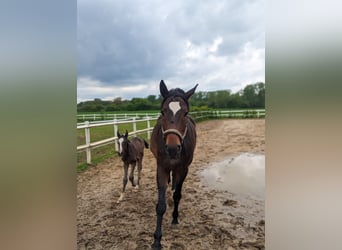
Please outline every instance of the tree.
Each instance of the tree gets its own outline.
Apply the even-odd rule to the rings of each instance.
[[[258,95],[258,97],[257,106],[261,108],[265,108],[265,83],[261,82],[259,82],[258,84],[257,82],[258,92],[259,90]]]
[[[246,86],[243,90],[243,98],[247,104],[248,107],[251,108],[264,108],[265,106],[265,84],[261,82],[253,84],[251,84]]]
[[[229,90],[222,90],[206,92],[200,91],[194,93],[190,100],[190,105],[192,106],[192,110],[200,110],[216,108],[265,108],[265,83],[261,82],[256,82],[258,83],[248,85],[240,91],[233,93]],[[160,108],[160,104],[162,100],[161,96],[150,95],[145,98],[134,98],[130,100],[122,100],[122,98],[118,97],[111,101],[106,101],[96,98],[91,101],[82,102],[77,105],[77,112],[98,112],[107,111],[130,110],[157,110]]]
[[[157,101],[157,97],[154,95],[149,95],[147,98],[148,101],[153,104]]]
[[[146,99],[142,98],[133,98],[130,103],[130,109],[133,110],[147,110],[151,109],[151,105],[152,106],[150,102]]]

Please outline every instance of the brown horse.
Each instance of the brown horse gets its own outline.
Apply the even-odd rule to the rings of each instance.
[[[166,210],[165,194],[167,186],[170,181],[170,173],[172,173],[172,185],[174,205],[172,224],[178,224],[178,207],[181,197],[182,186],[188,172],[188,168],[191,163],[193,158],[193,154],[196,144],[196,136],[195,123],[192,118],[188,116],[189,108],[189,104],[188,100],[193,94],[198,85],[186,92],[179,88],[168,90],[163,80],[160,81],[160,92],[163,98],[161,106],[161,114],[153,130],[151,138],[151,150],[157,161],[157,174],[158,202],[156,208],[157,220],[156,229],[154,235],[154,242],[152,248],[157,249],[161,249],[162,228],[161,230],[163,216]]]
[[[144,154],[144,147],[148,148],[149,147],[148,143],[144,140],[138,137],[134,137],[131,141],[128,138],[128,132],[126,129],[126,133],[123,135],[120,134],[119,131],[117,132],[118,142],[118,149],[119,149],[118,153],[124,163],[124,167],[123,186],[121,195],[117,202],[118,203],[123,199],[125,191],[126,185],[128,181],[127,177],[128,173],[129,164],[131,164],[131,170],[130,174],[129,179],[133,187],[139,188],[140,183],[142,166],[142,162]],[[137,186],[134,182],[134,172],[136,164],[138,164],[138,177]]]

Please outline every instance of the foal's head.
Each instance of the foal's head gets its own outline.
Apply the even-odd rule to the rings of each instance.
[[[188,115],[189,109],[189,104],[188,99],[193,95],[198,84],[193,88],[186,92],[179,88],[168,90],[163,80],[161,80],[160,85],[160,92],[163,98],[161,109],[161,117],[163,138],[165,143],[165,150],[168,155],[172,158],[178,158],[182,149],[183,141],[186,136],[187,132],[187,126],[189,119]]]
[[[117,142],[118,144],[118,152],[119,156],[121,156],[127,153],[128,151],[128,132],[127,129],[125,134],[120,134],[118,130],[117,133],[118,140]]]

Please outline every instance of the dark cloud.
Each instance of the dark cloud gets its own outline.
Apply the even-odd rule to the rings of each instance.
[[[129,86],[167,79],[176,82],[188,82],[189,86],[202,79],[201,90],[213,83],[210,78],[215,78],[213,70],[223,70],[225,62],[229,71],[232,66],[234,59],[242,53],[248,42],[251,50],[264,49],[264,36],[263,1],[174,1],[170,2],[160,1],[147,1],[143,2],[129,1],[92,1],[78,0],[78,72],[79,78],[86,78],[98,81],[104,86]],[[209,50],[213,45],[215,39],[221,39],[221,42],[217,48]],[[226,83],[239,84],[231,79],[227,78]],[[224,75],[216,79],[224,80]],[[217,75],[223,75],[217,71]]]

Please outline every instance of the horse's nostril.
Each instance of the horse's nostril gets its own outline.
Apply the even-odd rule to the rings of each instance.
[[[172,158],[177,158],[178,154],[179,155],[181,148],[181,146],[179,145],[165,145],[165,150],[167,154],[168,155]]]

